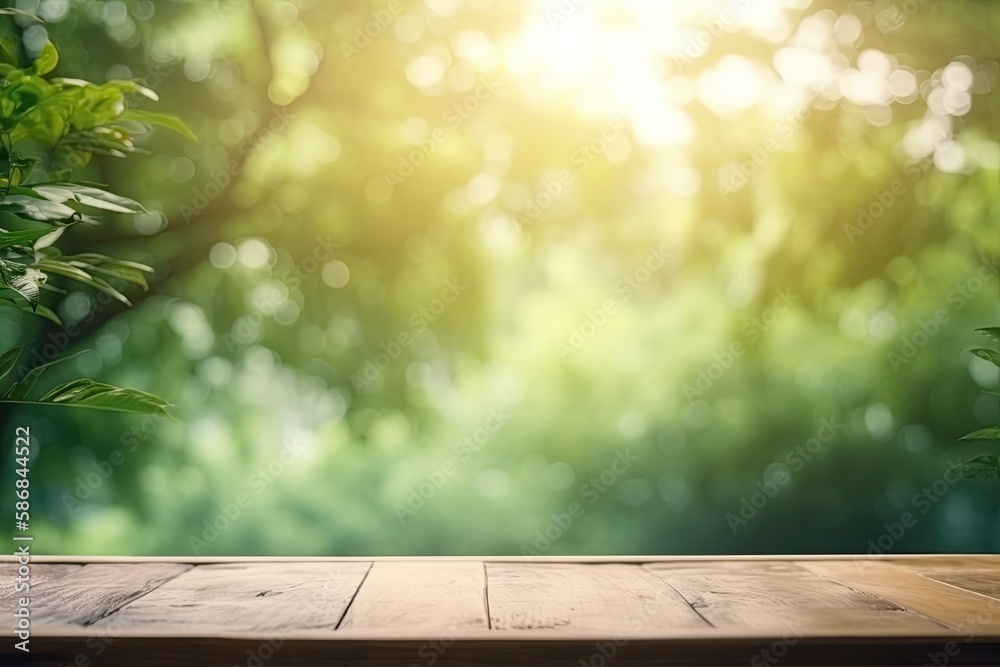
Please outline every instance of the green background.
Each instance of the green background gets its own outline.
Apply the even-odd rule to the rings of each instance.
[[[1000,486],[946,476],[950,464],[985,447],[955,442],[963,433],[998,421],[997,370],[967,351],[986,342],[973,328],[1000,323],[998,130],[1000,2],[823,3],[693,3],[669,17],[645,2],[583,3],[563,17],[558,4],[502,0],[369,2],[36,0],[15,5],[47,20],[22,34],[27,53],[51,38],[61,53],[58,76],[141,80],[162,98],[149,108],[178,114],[200,138],[194,143],[160,131],[143,145],[149,155],[95,161],[84,175],[144,204],[149,212],[64,236],[66,247],[93,248],[151,264],[157,272],[148,293],[131,291],[132,310],[71,290],[55,308],[80,334],[0,311],[3,342],[35,341],[34,352],[91,350],[47,381],[81,375],[166,396],[175,405],[173,422],[54,408],[2,408],[4,479],[13,479],[13,428],[32,430],[32,523],[38,552],[69,554],[546,554],[867,552],[988,552],[1000,548]]]

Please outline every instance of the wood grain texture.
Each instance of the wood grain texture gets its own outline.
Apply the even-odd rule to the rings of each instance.
[[[799,635],[821,632],[851,634],[860,630],[880,629],[889,632],[903,630],[938,632],[945,630],[943,626],[877,596],[816,575],[790,563],[723,562],[715,564],[692,565],[648,564],[647,568],[670,584],[709,621],[718,628],[782,628],[787,632]]]
[[[625,635],[664,629],[711,627],[672,587],[639,565],[623,564],[588,565],[584,564],[533,564],[487,563],[487,577],[489,585],[489,605],[492,627],[499,630],[560,628],[598,631],[608,636]]]
[[[68,625],[87,626],[114,612],[129,603],[141,597],[189,569],[189,565],[145,563],[116,565],[102,564],[87,565],[54,578],[48,578],[31,588],[30,605],[34,632],[55,632]],[[0,620],[0,631],[6,631],[13,627],[11,617],[5,613]]]
[[[925,577],[906,568],[887,563],[859,560],[855,562],[818,562],[804,563],[800,566],[817,574],[875,594],[935,620],[954,630],[1000,636],[1000,600],[957,588]]]
[[[928,578],[980,594],[995,598],[1000,599],[1000,562],[991,566],[981,558],[957,558],[948,560],[902,561],[896,563],[901,567],[918,573]]]
[[[489,625],[486,610],[486,582],[483,562],[449,562],[425,561],[421,562],[380,562],[374,564],[341,624],[341,629],[385,629],[388,637],[400,632],[417,632],[430,636],[452,636],[463,631],[488,629]]]
[[[183,635],[238,633],[264,633],[275,636],[302,630],[334,630],[370,567],[367,563],[295,563],[211,565],[198,566],[164,585],[151,594],[123,609],[111,619],[95,624],[95,630],[112,623],[124,631],[133,632],[144,628]]]
[[[1000,665],[1000,599],[994,596],[1000,557],[776,561],[701,557],[645,563],[565,563],[558,559],[487,562],[465,559],[343,560],[240,562],[196,566],[153,562],[92,564],[82,567],[53,563],[32,565],[32,665],[69,665],[81,654],[102,667],[126,665],[261,664],[271,667],[323,664],[379,666],[526,665],[705,666],[771,664],[764,651],[789,649],[778,667],[847,665],[924,667],[932,655],[944,656],[948,665]],[[0,643],[0,664],[22,664],[11,642]],[[16,570],[8,561],[0,566],[10,588]],[[0,626],[10,632],[10,615],[4,614]]]
[[[939,572],[937,573],[921,573],[925,577],[969,591],[1000,600],[1000,575],[996,572]]]
[[[15,591],[18,575],[18,565],[12,564],[2,564],[0,568],[0,611],[6,611],[14,608],[16,599],[24,593]],[[37,564],[31,563],[29,574],[29,586],[36,587],[46,581],[51,581],[78,571],[83,566],[67,564]]]

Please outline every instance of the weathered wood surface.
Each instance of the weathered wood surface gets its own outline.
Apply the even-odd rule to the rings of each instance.
[[[31,565],[32,664],[68,666],[81,658],[100,666],[216,664],[307,665],[574,665],[723,665],[748,664],[817,665],[922,666],[946,659],[946,665],[1000,665],[1000,557],[926,558],[920,559],[649,559],[645,562],[561,562],[555,558],[512,561],[397,559],[240,562],[207,564],[102,562],[82,566],[53,563]],[[11,640],[0,645],[1,664],[21,664],[26,656],[13,649],[14,567],[9,560],[0,565],[0,605],[6,610],[0,625]]]
[[[30,607],[36,631],[56,631],[67,626],[88,626],[113,613],[189,569],[190,565],[167,563],[146,563],[142,564],[90,564],[53,578],[51,574],[39,582],[32,581],[30,592]],[[13,616],[4,613],[0,623],[0,633],[13,631]],[[5,606],[11,605],[15,599],[13,595],[6,602]]]
[[[499,630],[520,630],[561,628],[602,632],[610,635],[635,633],[677,628],[706,628],[711,626],[676,590],[640,566],[624,564],[610,564],[602,565],[489,563],[487,567],[489,586],[489,603],[492,627]]]
[[[486,610],[486,588],[484,564],[480,562],[446,563],[429,561],[412,563],[384,562],[374,564],[342,623],[344,629],[402,630],[408,632],[427,631],[441,635],[453,636],[463,631],[487,629],[489,623]]]
[[[20,596],[15,587],[18,583],[18,565],[9,563],[0,564],[0,611],[6,611],[14,608],[16,598]],[[47,580],[54,580],[80,570],[81,565],[71,564],[40,564],[31,566],[29,572],[30,578],[29,585],[37,586]]]
[[[1000,599],[1000,569],[991,566],[980,558],[968,557],[964,558],[922,560],[900,563],[905,568],[916,572],[928,578],[970,591],[994,598]]]
[[[873,594],[856,589],[816,575],[793,563],[762,563],[758,562],[688,565],[653,564],[646,567],[673,587],[717,628],[784,628],[787,633],[799,636],[821,631],[850,633],[853,629],[865,628],[890,632],[905,629],[923,632],[942,631],[943,626]]]
[[[881,562],[860,560],[855,562],[813,562],[801,566],[820,576],[839,581],[847,585],[869,591],[937,621],[951,629],[964,634],[969,632],[1000,636],[1000,600],[938,582],[899,566]]]
[[[123,630],[150,628],[160,632],[211,635],[233,633],[264,633],[279,634],[291,630],[332,630],[336,628],[370,567],[368,563],[291,563],[278,566],[254,564],[208,565],[198,566],[158,588],[152,593],[123,609],[114,616],[94,625],[97,630],[112,625]]]

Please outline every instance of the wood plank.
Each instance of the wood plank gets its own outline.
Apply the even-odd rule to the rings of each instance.
[[[463,631],[488,629],[489,625],[486,609],[486,582],[483,562],[455,562],[423,561],[419,562],[380,562],[373,565],[341,625],[341,629],[384,629],[388,637],[400,632],[416,632],[438,636],[452,636]]]
[[[935,620],[950,628],[964,632],[971,627],[978,633],[985,633],[1000,637],[1000,600],[957,588],[925,577],[900,566],[882,562],[860,560],[853,562],[819,562],[801,563],[802,567],[820,575],[875,594]]]
[[[17,598],[21,597],[24,593],[15,591],[17,583],[19,565],[13,564],[2,564],[0,568],[0,611],[7,611],[14,608]],[[40,564],[30,563],[29,582],[29,587],[37,587],[44,581],[57,579],[73,573],[80,569],[81,565],[59,564]]]
[[[146,563],[142,564],[97,564],[87,565],[59,577],[47,579],[31,589],[31,601],[32,625],[35,632],[55,632],[68,625],[86,626],[94,623],[153,590],[189,569],[186,565],[162,563]],[[3,614],[0,624],[0,631],[6,631],[13,627],[11,616]]]
[[[499,630],[559,628],[600,631],[608,636],[625,635],[670,628],[705,628],[710,626],[675,590],[641,566],[624,564],[589,565],[583,564],[547,564],[487,563],[488,596],[492,627]]]
[[[334,630],[369,568],[369,563],[352,562],[348,563],[248,563],[197,566],[120,611],[111,618],[94,625],[96,630],[111,625],[129,633],[153,628],[158,632],[174,632],[183,636],[215,635],[229,633],[266,633],[279,634],[297,630]]]
[[[928,578],[994,598],[1000,599],[1000,565],[996,564],[991,565],[980,558],[956,558],[944,560],[898,561],[897,565],[916,572]]]
[[[953,572],[931,573],[920,573],[925,577],[963,589],[1000,600],[1000,573],[994,572]]]
[[[648,564],[647,568],[672,586],[709,621],[718,628],[761,628],[776,631],[781,627],[800,636],[819,633],[839,633],[849,635],[860,630],[880,630],[889,633],[902,630],[915,630],[938,633],[945,630],[943,626],[879,597],[813,574],[792,563],[722,562],[709,564]]]

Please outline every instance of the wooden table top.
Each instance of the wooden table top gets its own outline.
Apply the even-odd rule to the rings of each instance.
[[[1000,665],[1000,556],[928,556],[891,558],[800,557],[396,559],[112,559],[33,558],[30,564],[30,664],[73,665],[297,665],[564,665],[600,667],[607,665],[933,665]],[[15,649],[15,613],[25,592],[15,592],[19,566],[8,557],[0,562],[0,634],[7,637],[0,648],[3,664],[28,663],[29,655]]]

